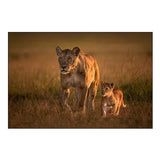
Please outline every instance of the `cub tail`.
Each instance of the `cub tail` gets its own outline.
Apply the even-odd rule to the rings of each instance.
[[[126,105],[125,103],[124,105],[123,94],[121,90],[121,92],[121,104],[125,109]]]
[[[123,98],[122,101],[122,105],[124,108],[128,105],[124,104]]]

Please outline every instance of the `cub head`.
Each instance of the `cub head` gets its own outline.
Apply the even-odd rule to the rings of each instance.
[[[66,74],[70,73],[71,70],[76,67],[77,63],[77,58],[80,52],[80,49],[78,47],[74,47],[72,50],[68,49],[66,49],[62,50],[58,45],[56,48],[56,50],[58,57],[58,61],[60,66],[60,70],[61,74]]]
[[[112,83],[106,83],[102,81],[101,82],[101,91],[102,97],[109,96],[110,96],[113,91],[114,87],[114,84]]]

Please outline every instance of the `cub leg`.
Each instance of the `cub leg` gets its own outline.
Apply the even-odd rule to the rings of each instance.
[[[107,104],[105,103],[104,105],[103,102],[101,102],[101,115],[102,117],[106,117]]]
[[[106,116],[106,111],[103,110],[103,115],[101,116],[105,118]]]
[[[120,105],[118,105],[117,110],[115,114],[116,115],[118,116],[119,114],[120,109]]]
[[[112,115],[113,113],[115,115],[117,111],[118,107],[118,106],[117,102],[113,107],[112,111]]]

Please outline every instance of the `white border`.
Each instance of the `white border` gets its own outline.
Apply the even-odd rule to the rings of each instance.
[[[87,159],[141,159],[160,159],[159,151],[160,145],[159,130],[160,132],[160,113],[159,92],[158,94],[160,79],[159,69],[160,51],[160,39],[159,10],[159,6],[158,1],[138,0],[133,1],[121,0],[105,1],[101,0],[97,2],[87,0],[76,1],[70,0],[66,1],[62,0],[56,1],[22,1],[18,0],[12,1],[7,0],[2,3],[0,12],[1,18],[0,40],[1,52],[0,64],[1,82],[1,90],[0,94],[1,100],[0,123],[0,159],[14,159],[18,160],[23,159]],[[8,50],[8,31],[30,31],[34,32],[53,31],[101,31],[114,32],[118,31],[125,32],[133,31],[137,32],[146,31],[153,32],[153,45],[153,68],[153,82],[154,98],[153,115],[154,129],[88,129],[82,130],[80,129],[50,130],[35,129],[11,130],[7,129],[8,115],[7,110],[8,102],[8,62],[7,58]]]

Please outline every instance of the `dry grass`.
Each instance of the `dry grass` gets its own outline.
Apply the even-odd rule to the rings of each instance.
[[[8,123],[10,128],[152,128],[152,58],[151,33],[136,33],[132,34],[122,33],[112,34],[110,33],[106,34],[98,33],[94,34],[88,33],[76,33],[63,33],[60,34],[56,33],[9,33],[9,105],[8,110],[9,116]],[[98,92],[96,99],[96,111],[93,113],[88,113],[85,117],[78,114],[75,115],[73,120],[67,112],[61,113],[59,109],[58,100],[58,94],[60,85],[59,68],[55,51],[57,45],[64,47],[71,47],[78,46],[88,53],[93,55],[97,60],[100,69],[101,79],[108,82],[114,82],[118,88],[122,89],[124,93],[124,100],[127,105],[126,109],[122,108],[118,117],[109,116],[103,120],[100,116],[100,89]],[[75,111],[76,100],[75,100],[73,89],[72,90],[69,103]]]

